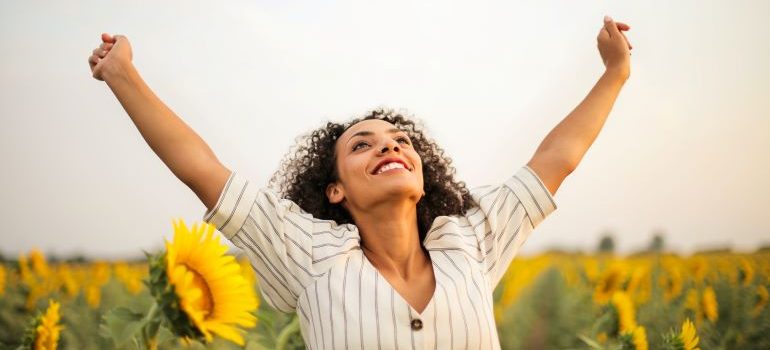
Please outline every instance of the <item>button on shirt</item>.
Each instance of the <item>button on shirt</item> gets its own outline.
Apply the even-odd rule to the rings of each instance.
[[[432,262],[436,284],[434,294],[422,312],[418,313],[389,283],[366,258],[360,247],[360,236],[356,226],[313,217],[292,201],[279,197],[273,190],[258,186],[234,171],[229,177],[216,205],[204,214],[203,220],[212,224],[228,239],[246,254],[259,278],[259,287],[265,302],[282,312],[298,312],[302,336],[308,349],[501,349],[493,312],[492,293],[522,244],[537,225],[557,208],[553,197],[533,170],[525,165],[501,184],[474,188],[470,192],[476,206],[463,215],[441,216],[435,219],[423,242]]]

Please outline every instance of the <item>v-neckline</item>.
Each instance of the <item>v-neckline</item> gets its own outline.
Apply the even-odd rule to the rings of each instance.
[[[428,310],[432,308],[435,300],[439,283],[434,265],[432,252],[428,249],[427,251],[430,258],[431,268],[433,270],[434,280],[434,290],[432,295],[422,312],[417,312],[413,305],[411,305],[389,281],[379,271],[369,260],[361,248],[361,255],[364,263],[366,264],[376,272],[376,278],[378,278],[385,282],[386,284],[402,302],[409,306],[411,312],[422,318]]]

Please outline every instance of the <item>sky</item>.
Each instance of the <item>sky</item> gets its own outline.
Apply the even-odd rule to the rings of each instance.
[[[131,257],[158,248],[172,235],[172,219],[179,217],[190,223],[201,221],[206,208],[190,190],[175,177],[147,145],[106,84],[92,78],[87,60],[103,32],[126,35],[132,44],[134,65],[155,93],[208,143],[223,164],[264,186],[296,138],[329,120],[343,122],[378,107],[391,107],[417,118],[452,159],[459,179],[472,187],[502,182],[530,160],[542,139],[585,97],[604,71],[595,40],[605,14],[630,25],[627,37],[633,46],[630,78],[624,86],[600,134],[575,171],[563,183],[554,196],[558,209],[536,228],[520,252],[531,255],[548,249],[592,250],[604,233],[613,233],[618,252],[627,253],[646,247],[655,232],[664,232],[667,247],[685,254],[721,246],[747,252],[770,242],[770,63],[770,30],[763,15],[770,12],[770,1],[463,1],[135,1],[131,2],[10,0],[0,2],[0,162],[1,253],[9,257],[36,248],[60,257],[81,254],[97,258]]]

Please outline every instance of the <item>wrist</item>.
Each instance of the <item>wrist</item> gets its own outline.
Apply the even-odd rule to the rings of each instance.
[[[103,80],[109,85],[110,84],[120,80],[124,80],[128,79],[131,73],[135,71],[133,64],[129,61],[114,61],[113,64],[107,65],[104,68],[102,75]]]
[[[624,83],[628,79],[630,75],[630,71],[629,67],[607,67],[605,70],[604,76],[619,83]]]

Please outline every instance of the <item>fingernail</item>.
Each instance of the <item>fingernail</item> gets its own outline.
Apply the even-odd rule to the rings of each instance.
[[[606,22],[610,22],[612,20],[611,17],[610,17],[606,15],[604,17],[604,21]]]

